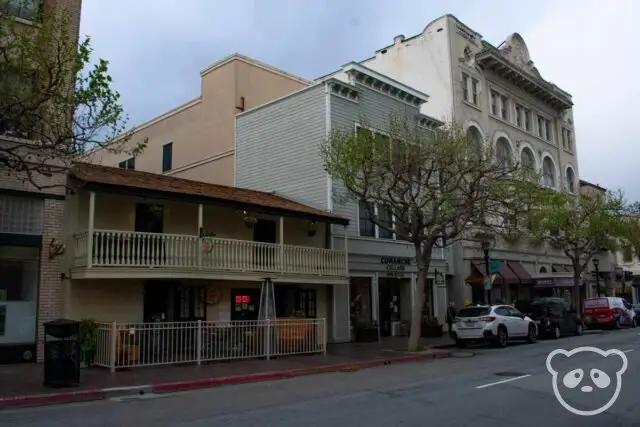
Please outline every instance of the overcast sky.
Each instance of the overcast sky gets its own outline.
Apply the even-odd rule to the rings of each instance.
[[[239,52],[309,79],[321,76],[352,60],[362,60],[372,55],[374,51],[391,43],[395,34],[411,36],[422,31],[428,22],[443,14],[452,13],[496,46],[511,33],[519,32],[527,43],[532,59],[543,76],[574,95],[577,145],[581,178],[612,189],[623,188],[630,199],[640,200],[640,187],[636,184],[640,138],[635,128],[640,100],[640,59],[634,29],[640,17],[640,2],[629,0],[539,0],[533,3],[496,0],[272,0],[83,0],[82,33],[91,36],[96,55],[109,60],[116,88],[121,94],[132,124],[143,122],[200,94],[199,70],[229,54]]]

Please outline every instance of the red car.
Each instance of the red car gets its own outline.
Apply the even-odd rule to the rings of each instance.
[[[583,318],[586,326],[591,329],[608,328],[616,329],[622,326],[626,326],[637,327],[639,320],[631,307],[623,298],[617,297],[600,297],[598,298],[589,298],[584,301]]]

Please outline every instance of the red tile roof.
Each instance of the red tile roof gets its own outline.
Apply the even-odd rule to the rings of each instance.
[[[69,174],[76,179],[88,183],[97,184],[164,193],[230,202],[235,204],[263,208],[267,210],[285,212],[310,217],[316,217],[332,222],[343,224],[348,224],[348,219],[340,216],[305,205],[275,194],[236,187],[232,187],[207,183],[151,173],[125,169],[85,163],[76,163]]]

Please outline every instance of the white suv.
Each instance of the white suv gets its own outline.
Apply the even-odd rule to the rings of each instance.
[[[525,339],[530,343],[535,343],[538,332],[535,322],[512,306],[504,305],[479,306],[470,306],[461,310],[456,317],[453,329],[456,344],[460,347],[465,347],[468,342],[475,341],[489,341],[496,346],[506,347],[510,339]]]

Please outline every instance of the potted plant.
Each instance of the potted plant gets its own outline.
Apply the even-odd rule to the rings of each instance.
[[[79,327],[79,337],[78,337],[81,354],[82,359],[86,367],[92,367],[96,351],[97,342],[98,326],[94,320],[90,319],[81,319]]]
[[[443,333],[443,325],[441,325],[435,317],[428,317],[423,320],[421,335],[423,337],[441,337]]]
[[[359,319],[354,323],[355,337],[355,342],[374,342],[378,341],[378,330],[376,322],[373,322],[367,319]]]

